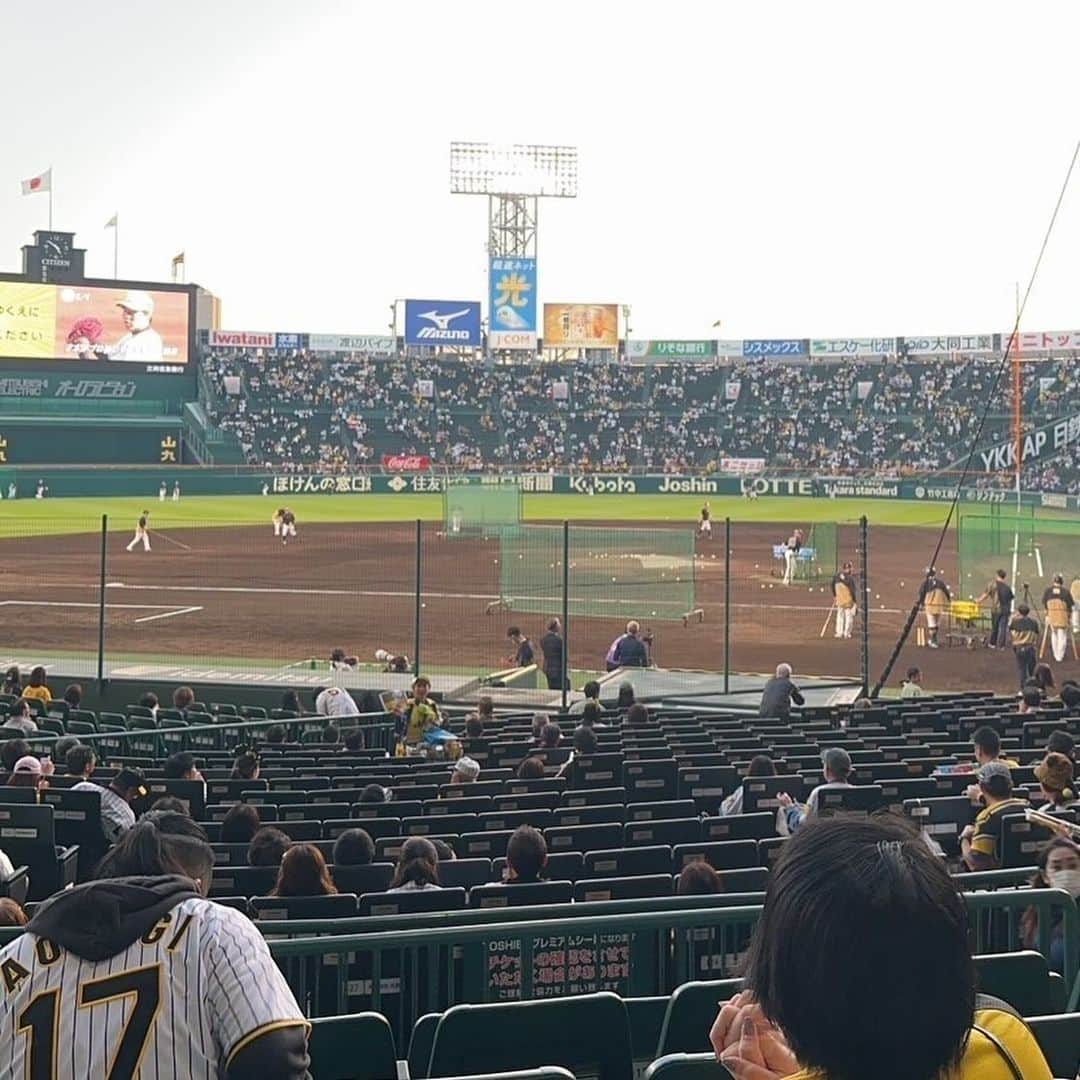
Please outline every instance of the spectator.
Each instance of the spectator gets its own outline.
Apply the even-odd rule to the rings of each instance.
[[[626,712],[626,724],[631,727],[647,724],[649,716],[647,707],[643,703],[636,702],[630,705]]]
[[[298,717],[304,715],[305,711],[298,693],[295,689],[288,689],[283,692],[280,707],[283,711],[290,712]]]
[[[851,789],[850,777],[853,770],[851,759],[846,750],[836,747],[825,750],[822,754],[823,770],[825,782],[812,790],[805,806],[798,804],[786,793],[781,793],[776,797],[779,805],[778,818],[778,827],[782,835],[786,832],[793,833],[804,824],[807,819],[820,813],[820,795],[823,790]]]
[[[750,760],[746,776],[748,778],[771,776],[776,776],[775,765],[767,755],[756,755]],[[741,783],[730,795],[725,798],[719,809],[720,816],[731,816],[741,814],[743,810],[743,787]]]
[[[529,756],[522,761],[517,770],[516,777],[523,780],[539,779],[543,779],[545,775],[545,767],[542,759],[535,756]]]
[[[901,699],[910,699],[925,696],[925,692],[922,688],[922,676],[921,671],[917,666],[908,667],[906,678],[902,685],[901,692]]]
[[[1002,1080],[1007,1077],[1049,1080],[1050,1073],[1031,1033],[1007,1006],[976,1006],[975,972],[969,945],[969,920],[963,900],[944,863],[902,822],[885,816],[863,820],[837,818],[810,823],[784,845],[770,875],[763,913],[756,927],[747,964],[746,991],[724,1005],[709,1037],[717,1053],[734,1076],[753,1080],[872,1077],[884,1080]],[[1016,1061],[1015,1071],[1003,1059],[1006,1053]],[[903,1023],[882,1021],[903,1016]]]
[[[0,762],[8,774],[12,773],[18,760],[32,753],[32,748],[26,740],[21,738],[12,738],[0,743]]]
[[[291,844],[291,838],[281,830],[268,826],[262,826],[256,832],[248,846],[247,859],[248,865],[254,867],[278,867]]]
[[[187,720],[195,702],[195,695],[193,689],[187,686],[180,686],[175,689],[172,696],[173,707],[180,715],[180,719]]]
[[[245,803],[235,803],[222,819],[219,836],[220,843],[250,845],[261,826],[261,819],[257,808],[253,805]]]
[[[439,864],[446,862],[455,861],[457,857],[455,850],[444,840],[437,838],[431,838],[431,842],[435,849]]]
[[[95,751],[91,746],[79,744],[67,751],[64,760],[67,775],[78,778],[83,781],[88,781],[95,771],[97,760]]]
[[[256,752],[248,750],[241,753],[235,759],[230,778],[232,780],[257,781],[260,775],[260,759]]]
[[[1012,758],[1001,758],[1001,740],[997,731],[987,725],[977,729],[973,734],[972,739],[975,760],[980,767],[991,762],[1000,761],[1010,769],[1019,767],[1019,763]]]
[[[48,786],[47,779],[42,763],[37,757],[31,754],[22,758],[16,763],[13,771],[9,777],[5,786],[29,788],[39,792],[42,788]]]
[[[541,832],[532,826],[522,825],[515,830],[507,843],[505,881],[514,884],[533,884],[541,881],[548,861],[548,855],[546,843]]]
[[[438,869],[438,855],[435,847],[427,838],[413,836],[409,838],[402,847],[389,892],[412,891],[426,891],[440,888]]]
[[[963,862],[967,869],[973,871],[1000,869],[999,844],[1002,817],[1008,812],[1021,812],[1029,805],[1029,801],[1013,798],[1013,786],[1009,767],[1002,761],[992,760],[980,767],[977,773],[979,791],[985,806],[977,815],[974,823],[965,827],[960,836]]]
[[[1055,837],[1040,853],[1037,864],[1038,872],[1029,880],[1032,888],[1057,888],[1069,893],[1075,901],[1080,901],[1080,846],[1063,837]],[[1048,959],[1051,969],[1059,973],[1064,973],[1065,959],[1065,946],[1062,908],[1054,908]],[[1037,911],[1033,906],[1025,911],[1021,920],[1021,941],[1025,949],[1039,950],[1039,920]]]
[[[471,715],[467,717],[465,724],[466,736],[470,739],[481,739],[484,734],[484,721],[480,715]]]
[[[1041,696],[1045,699],[1053,696],[1056,689],[1053,673],[1049,665],[1045,663],[1038,663],[1035,668],[1032,674],[1032,680],[1040,692]]]
[[[178,798],[174,796],[164,795],[155,800],[150,807],[150,812],[166,812],[184,814],[190,816],[188,805]]]
[[[320,738],[322,743],[328,745],[335,745],[339,743],[340,739],[340,730],[335,724],[327,724],[322,730]]]
[[[540,745],[542,749],[550,749],[558,747],[562,740],[562,734],[560,726],[554,722],[548,722],[541,731],[540,740]]]
[[[347,691],[338,686],[315,690],[315,711],[317,715],[330,717],[359,716],[360,711],[355,701]]]
[[[1042,795],[1048,801],[1038,809],[1048,812],[1066,806],[1076,798],[1073,788],[1074,771],[1072,761],[1062,754],[1051,752],[1034,769],[1035,778],[1039,781]]]
[[[790,664],[782,663],[777,666],[775,676],[767,681],[763,689],[759,710],[759,717],[790,719],[792,703],[799,706],[805,705],[805,700],[799,689],[791,682],[792,668]]]
[[[562,627],[559,619],[555,618],[549,621],[545,633],[540,642],[540,646],[543,659],[543,671],[549,690],[563,690],[563,646]]]
[[[37,699],[47,705],[52,699],[51,693],[46,683],[46,671],[44,667],[39,665],[34,667],[31,671],[27,686],[23,688],[22,697],[26,699]]]
[[[581,725],[592,728],[603,728],[608,726],[600,722],[603,716],[603,710],[599,702],[590,700],[586,702],[584,707],[581,711]]]
[[[63,700],[72,709],[77,709],[81,708],[83,694],[83,690],[80,684],[73,683],[66,686],[63,696]]]
[[[158,714],[159,706],[159,701],[157,695],[147,690],[139,699],[137,703],[140,707],[150,710],[152,716],[156,719]]]
[[[1061,692],[1061,699],[1066,709],[1072,713],[1080,709],[1080,685],[1074,679],[1068,679],[1063,681]]]
[[[571,714],[584,713],[590,704],[600,705],[600,694],[601,690],[600,683],[595,680],[588,680],[583,687],[584,699],[571,705],[569,711]]]
[[[363,730],[359,726],[348,731],[345,736],[344,743],[344,748],[346,752],[353,753],[357,753],[365,750],[365,738]]]
[[[202,781],[203,777],[197,767],[194,756],[190,752],[182,751],[173,754],[166,758],[163,767],[163,773],[166,780],[175,780]]]
[[[270,895],[281,897],[305,897],[327,895],[336,895],[338,891],[331,879],[325,860],[318,847],[309,843],[297,843],[290,846],[281,859],[277,880]]]
[[[575,729],[572,735],[572,744],[575,755],[587,755],[596,754],[598,747],[597,737],[593,729],[585,725],[581,725]]]
[[[622,667],[638,667],[643,668],[648,666],[648,655],[645,644],[640,637],[640,624],[632,619],[627,623],[625,632],[613,641],[605,657],[606,670],[610,672]]]
[[[53,745],[53,760],[59,764],[66,762],[67,753],[72,749],[77,746],[83,745],[78,737],[73,735],[65,735],[56,739]]]
[[[31,735],[38,731],[38,727],[30,712],[30,706],[27,700],[21,699],[14,703],[3,725],[4,729],[17,731],[24,735]]]
[[[1062,754],[1075,764],[1075,741],[1072,735],[1063,730],[1055,730],[1048,735],[1047,748],[1048,753],[1058,753]]]
[[[12,665],[5,672],[2,688],[2,693],[9,696],[17,698],[22,696],[21,674],[18,665]]]
[[[484,695],[478,699],[475,717],[480,720],[482,726],[486,724],[494,719],[494,704],[493,700],[490,696]]]
[[[284,743],[286,734],[284,726],[280,724],[273,724],[267,728],[264,736],[266,744],[275,746]]]
[[[361,827],[345,829],[336,839],[333,850],[333,861],[335,866],[367,866],[374,862],[376,850],[374,842],[369,833]]]
[[[536,745],[540,745],[543,729],[551,723],[550,716],[546,713],[538,712],[533,714],[531,726],[532,741]]]
[[[1029,682],[1029,685],[1025,685],[1021,691],[1021,701],[1018,711],[1023,714],[1026,714],[1038,711],[1042,704],[1043,698],[1039,688]]]
[[[101,819],[104,836],[109,843],[117,843],[135,824],[135,814],[131,804],[138,798],[146,798],[149,793],[143,773],[138,769],[126,767],[118,772],[106,788],[89,781],[82,781],[74,785],[72,790],[99,791],[101,802]]]
[[[28,921],[26,913],[18,902],[12,898],[5,896],[0,899],[0,927],[25,927]]]
[[[385,803],[390,801],[392,794],[390,790],[376,783],[370,783],[362,789],[359,801],[362,804],[372,805]]]
[[[676,894],[681,896],[708,895],[715,895],[724,892],[721,876],[710,864],[703,859],[695,859],[685,865],[679,875],[676,888]]]
[[[453,766],[450,783],[454,785],[470,784],[475,782],[479,777],[481,770],[479,763],[473,758],[466,756],[461,756]]]
[[[515,650],[513,656],[506,658],[510,667],[528,667],[534,663],[535,655],[532,643],[522,632],[518,626],[511,626],[507,631],[507,636]]]

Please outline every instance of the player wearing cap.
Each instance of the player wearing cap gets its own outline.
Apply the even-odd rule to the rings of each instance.
[[[109,359],[116,361],[142,363],[161,363],[164,357],[164,344],[162,338],[151,326],[154,313],[154,300],[147,291],[131,290],[116,306],[121,308],[124,326],[127,332],[109,353]]]
[[[835,638],[851,638],[856,610],[857,583],[853,571],[853,565],[850,561],[844,563],[842,568],[832,579],[832,591],[836,610],[835,631]]]
[[[928,633],[926,642],[930,648],[938,648],[938,630],[940,618],[950,610],[951,594],[941,575],[933,568],[929,568],[920,590],[920,601],[924,607]]]
[[[0,1038],[4,1051],[0,1074],[4,1078],[100,1077],[184,1080],[301,1080],[308,1077],[307,1024],[261,933],[240,913],[207,900],[214,858],[202,829],[183,813],[158,812],[147,815],[101,863],[94,881],[63,892],[40,908],[21,936],[0,951],[4,996]]]
[[[286,511],[285,507],[282,507],[275,510],[272,516],[272,523],[274,527],[274,533],[275,537],[280,537],[283,517]]]
[[[177,502],[180,500],[181,489],[179,480],[175,480],[172,492],[172,501]]]
[[[785,568],[783,578],[783,585],[791,585],[794,579],[795,569],[799,553],[802,547],[803,539],[803,532],[799,529],[795,529],[785,543],[784,554]]]
[[[167,486],[165,481],[162,481],[159,487],[159,502],[165,502],[167,495]]]
[[[1069,589],[1073,602],[1071,621],[1071,627],[1073,634],[1080,634],[1080,575],[1077,575],[1072,581]]]
[[[1051,648],[1054,659],[1059,663],[1065,661],[1070,629],[1075,606],[1071,591],[1065,588],[1063,574],[1056,574],[1053,578],[1051,586],[1046,589],[1043,596],[1043,605],[1046,611],[1046,619],[1050,634]]]
[[[1012,798],[1013,786],[1009,766],[1002,761],[992,760],[981,766],[977,772],[978,786],[977,799],[985,805],[977,815],[974,824],[970,824],[961,832],[961,850],[964,863],[968,870],[980,871],[1000,868],[998,845],[1002,829],[1002,819],[1006,813],[1019,813],[1030,806],[1029,799]]]
[[[289,538],[295,538],[297,534],[295,524],[296,519],[294,514],[289,508],[285,508],[281,511],[280,530],[283,545],[287,544]]]
[[[105,839],[110,843],[116,843],[135,826],[136,817],[131,805],[135,800],[148,794],[145,778],[141,770],[132,768],[121,769],[106,788],[89,781],[83,781],[74,785],[72,790],[93,791],[99,793],[101,798],[101,823]]]
[[[707,500],[702,507],[700,513],[700,518],[698,532],[700,536],[711,538],[712,534],[711,515],[711,510]]]
[[[130,552],[141,542],[145,551],[148,552],[151,550],[148,527],[148,521],[150,514],[149,510],[144,510],[138,520],[136,527],[134,536],[130,543],[126,546],[126,550]]]

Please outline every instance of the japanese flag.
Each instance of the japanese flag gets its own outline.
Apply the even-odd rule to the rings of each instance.
[[[51,167],[43,173],[27,180],[22,181],[22,195],[30,195],[38,193],[47,192],[51,190]]]

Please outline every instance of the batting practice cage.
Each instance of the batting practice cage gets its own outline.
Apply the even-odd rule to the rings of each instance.
[[[824,521],[811,525],[795,563],[793,578],[795,582],[810,584],[815,583],[830,582],[838,568],[838,524],[834,521]],[[782,546],[777,544],[779,559],[778,576],[782,576],[783,570]]]
[[[691,529],[640,528],[526,525],[503,533],[500,540],[500,598],[496,605],[514,611],[557,614],[563,610],[563,593],[566,588],[566,610],[571,615],[621,618],[684,619],[695,613],[695,540]]]
[[[500,536],[504,530],[518,528],[522,517],[522,493],[519,485],[505,484],[454,483],[448,480],[443,488],[443,521],[445,534],[448,538],[487,539]]]
[[[1080,520],[1034,516],[1030,506],[1017,513],[1015,508],[961,513],[958,528],[958,562],[961,593],[966,596],[979,596],[1000,570],[1004,570],[1022,600],[1024,583],[1029,584],[1037,602],[1056,574],[1063,575],[1066,586],[1080,578]]]

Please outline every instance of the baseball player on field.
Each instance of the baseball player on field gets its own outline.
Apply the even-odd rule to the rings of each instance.
[[[785,543],[784,554],[785,568],[783,578],[783,585],[791,585],[794,579],[795,569],[798,556],[802,546],[804,537],[802,531],[796,528]]]
[[[282,512],[280,527],[280,531],[283,545],[287,544],[289,538],[296,538],[297,534],[295,524],[295,514],[288,508],[284,508]]]
[[[842,568],[832,579],[832,591],[836,610],[835,629],[834,634],[837,639],[851,638],[856,610],[857,583],[853,571],[853,565],[850,561],[844,563]]]
[[[138,520],[133,538],[126,548],[128,552],[132,551],[141,542],[145,551],[148,553],[151,549],[149,537],[148,522],[150,514],[149,510],[144,509]]]
[[[274,533],[275,537],[281,537],[281,532],[282,520],[286,511],[284,507],[282,507],[275,510],[272,516],[272,521],[274,528]]]
[[[1072,596],[1073,602],[1071,621],[1071,626],[1073,634],[1080,634],[1080,575],[1076,575],[1070,585],[1070,595]]]
[[[174,483],[172,494],[172,501],[176,502],[179,501],[181,492],[180,483],[177,479]]]
[[[302,1080],[308,1077],[307,1022],[260,933],[245,915],[207,900],[214,857],[202,829],[184,814],[152,811],[140,820],[98,866],[97,880],[60,893],[38,909],[23,935],[0,950],[4,1005],[0,1018],[1,1080],[45,1080],[58,1077],[163,1080]]]
[[[1046,621],[1049,628],[1051,647],[1054,659],[1061,664],[1066,658],[1070,629],[1075,611],[1074,601],[1070,590],[1065,587],[1063,575],[1058,573],[1053,577],[1051,586],[1046,589],[1043,596],[1043,604],[1046,614]]]
[[[165,481],[162,481],[159,487],[159,502],[165,502],[167,493],[167,486]]]
[[[930,568],[920,590],[920,600],[924,607],[927,626],[927,645],[931,648],[938,649],[938,629],[941,616],[949,612],[951,604],[951,593],[941,576],[934,568]]]
[[[711,513],[709,503],[706,501],[700,512],[700,518],[698,532],[700,536],[711,538],[712,534]]]

